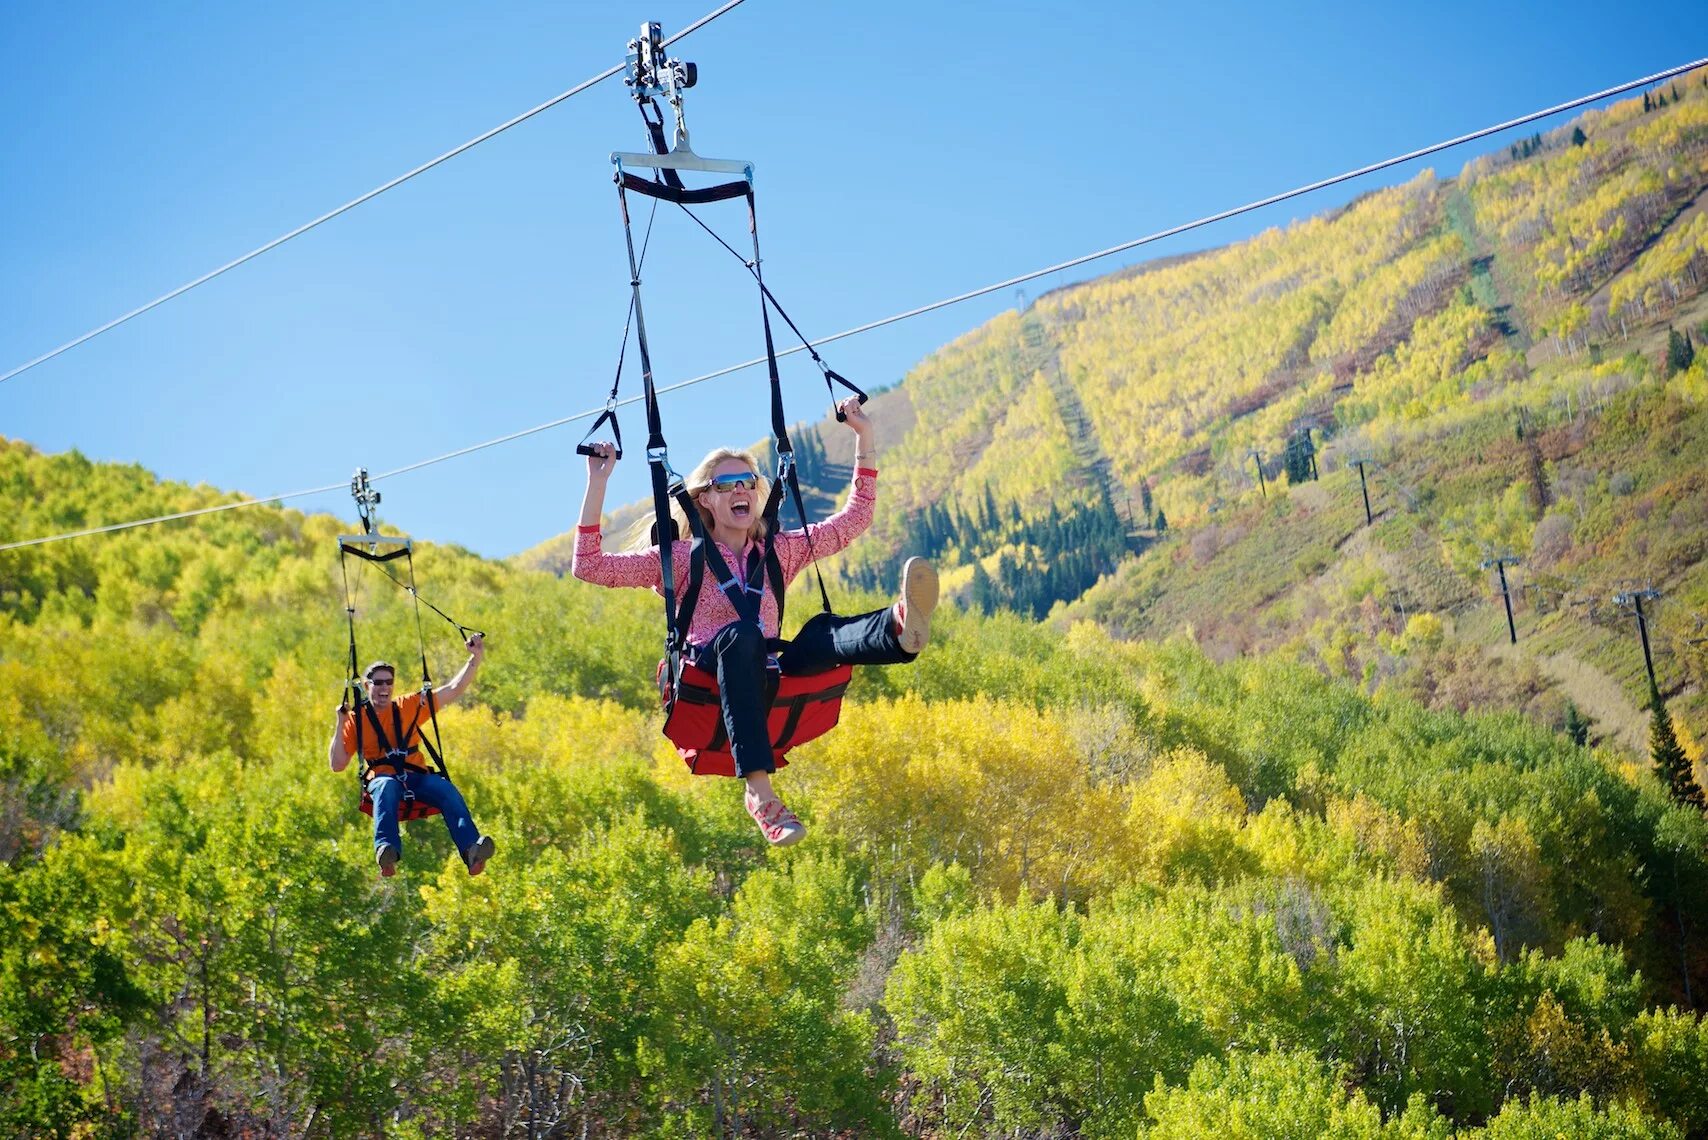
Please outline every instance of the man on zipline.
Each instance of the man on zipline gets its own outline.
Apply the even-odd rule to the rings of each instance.
[[[360,748],[366,769],[367,790],[372,799],[375,852],[380,875],[393,876],[401,853],[398,809],[405,798],[415,799],[439,810],[471,876],[480,874],[496,849],[493,838],[479,834],[462,794],[449,779],[420,765],[421,726],[431,713],[423,692],[412,692],[394,699],[395,668],[386,661],[376,661],[363,672],[369,701],[355,711],[341,704],[336,715],[328,753],[331,771],[343,772],[358,747],[357,714],[364,715]],[[455,703],[472,682],[484,657],[484,638],[478,633],[468,639],[469,659],[449,683],[432,691],[434,707]]]

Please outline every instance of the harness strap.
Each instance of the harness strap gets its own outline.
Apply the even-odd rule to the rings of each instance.
[[[753,246],[752,274],[758,286],[766,353],[773,434],[775,438],[779,480],[786,483],[802,525],[802,534],[807,540],[809,556],[820,592],[823,612],[831,612],[831,606],[821,571],[818,566],[795,466],[792,443],[788,435],[780,375],[767,300],[768,293],[762,278],[761,259],[757,233],[756,206],[753,191],[749,188],[746,195]],[[767,534],[774,536],[779,526],[776,485],[767,507],[769,525]],[[779,590],[779,633],[781,629],[783,598]]]
[[[654,153],[660,155],[668,154],[668,145],[665,137],[663,113],[656,100],[650,96],[636,99],[647,129],[651,145]],[[678,173],[673,169],[667,167],[661,170],[666,184],[675,189],[683,189],[683,184]],[[648,114],[649,108],[653,114]]]
[[[689,591],[684,593],[681,614],[684,627],[691,623],[693,607],[697,602],[701,583],[695,572],[702,566],[709,567],[716,583],[726,594],[739,617],[756,625],[761,625],[761,605],[765,579],[762,570],[767,558],[775,558],[770,540],[750,551],[746,565],[746,581],[737,581],[716,542],[706,533],[697,507],[684,489],[677,489],[676,500],[687,515],[694,536],[691,549]],[[756,589],[752,584],[756,578],[759,584]]]
[[[412,728],[434,761],[438,774],[448,779],[449,774],[442,757],[443,750],[436,718],[436,707],[425,649],[425,637],[422,629],[420,607],[423,601],[416,590],[412,553],[408,559],[409,577],[408,593],[417,601],[415,609],[421,667],[423,697],[428,709],[436,747],[427,744],[425,733],[419,733],[419,712]],[[395,721],[402,741],[402,728],[401,715],[394,701],[393,708]],[[464,628],[458,624],[459,632]]]
[[[672,488],[681,483],[670,467],[644,322],[644,312],[640,297],[640,266],[635,252],[626,192],[632,180],[625,175],[617,179],[618,193],[631,276],[631,303],[635,325],[637,349],[640,359],[648,435],[647,452],[661,568],[661,587],[666,619],[665,656],[669,672],[669,689],[673,691],[680,673],[681,656],[686,637],[687,624],[677,603],[673,561],[673,542],[668,534]],[[634,178],[635,187],[644,193],[658,186]]]
[[[641,178],[624,170],[618,177],[620,187],[657,199],[683,205],[694,204],[706,204],[741,197],[750,194],[749,184],[743,180],[701,188],[672,187],[666,184]]]
[[[616,413],[617,403],[628,341],[636,310],[637,297],[631,292],[613,383],[603,411],[593,422],[576,447],[576,454],[591,457],[596,455],[590,441],[603,423],[610,423],[615,443],[615,458],[620,460],[623,456],[621,428]],[[638,265],[644,265],[656,216],[657,202],[653,201]],[[674,170],[665,172],[674,176]]]

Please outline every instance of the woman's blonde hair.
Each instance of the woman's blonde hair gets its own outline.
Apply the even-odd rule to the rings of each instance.
[[[763,507],[769,498],[770,482],[761,472],[759,461],[750,450],[718,447],[706,455],[684,479],[684,488],[699,510],[703,527],[709,535],[715,524],[712,514],[699,500],[700,495],[710,487],[712,472],[721,464],[729,460],[737,460],[746,464],[757,480],[755,498],[757,510],[749,528],[749,541],[760,541],[766,536],[767,525],[763,515]],[[655,545],[651,532],[653,518],[647,517],[638,521],[632,531],[630,547],[642,549]],[[692,538],[693,531],[679,504],[672,501],[671,515],[681,539]]]

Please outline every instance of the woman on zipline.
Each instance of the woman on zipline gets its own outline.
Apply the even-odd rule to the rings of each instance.
[[[753,454],[722,447],[709,453],[684,481],[710,541],[715,541],[742,590],[760,594],[760,624],[742,619],[723,588],[703,589],[691,615],[687,615],[689,660],[717,678],[722,717],[737,775],[746,782],[745,805],[769,843],[781,846],[799,842],[806,830],[796,815],[784,806],[770,782],[776,764],[767,727],[765,670],[776,667],[785,675],[809,673],[841,664],[878,665],[911,662],[925,646],[938,591],[937,573],[924,559],[909,559],[903,570],[900,598],[895,605],[854,617],[818,614],[772,659],[767,642],[779,637],[777,600],[766,586],[764,569],[748,556],[767,539],[763,509],[769,495]],[[839,407],[857,438],[852,492],[846,506],[823,522],[772,537],[785,587],[813,558],[841,551],[872,524],[877,474],[871,424],[857,398],[849,397]],[[661,553],[656,545],[625,553],[605,553],[600,542],[604,493],[616,460],[612,443],[593,444],[573,563],[574,577],[602,586],[648,587],[662,594]],[[672,563],[678,593],[688,578],[691,548],[689,519],[679,517]]]

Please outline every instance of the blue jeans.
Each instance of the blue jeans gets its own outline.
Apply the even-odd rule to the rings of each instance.
[[[480,837],[462,795],[451,781],[437,774],[407,771],[401,776],[380,775],[369,780],[368,789],[373,802],[374,841],[376,852],[383,845],[390,845],[401,853],[402,847],[399,830],[398,810],[404,794],[405,783],[416,799],[439,809],[451,838],[460,853],[466,852]]]

